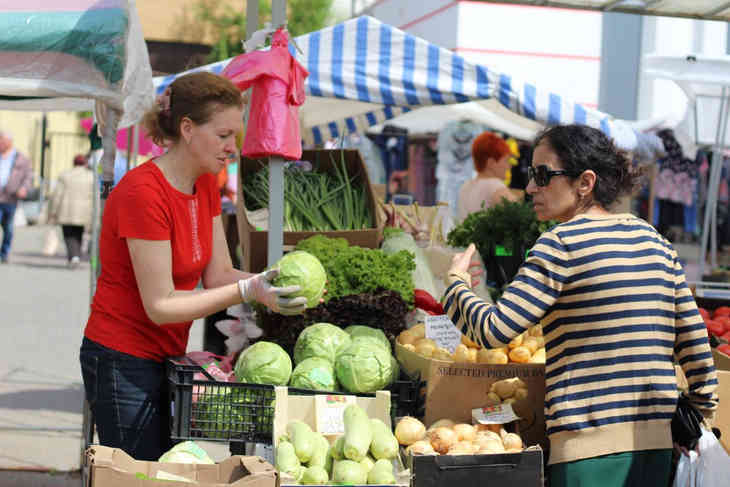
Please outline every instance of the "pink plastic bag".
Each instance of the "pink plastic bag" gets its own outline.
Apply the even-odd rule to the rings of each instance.
[[[186,358],[192,362],[202,367],[214,379],[219,382],[228,382],[235,381],[232,365],[233,356],[228,356],[224,357],[205,351],[195,351],[186,354]],[[198,372],[193,375],[193,380],[198,381],[209,381],[210,379],[203,372]],[[196,402],[201,391],[201,386],[193,385],[192,403]]]
[[[298,113],[298,108],[305,100],[304,80],[309,74],[288,51],[288,35],[281,27],[273,35],[271,48],[267,51],[256,51],[239,55],[228,64],[221,74],[234,82],[243,91],[252,86],[251,104],[248,124],[242,150],[243,155],[252,158],[257,158],[275,155],[297,161],[301,156],[302,152]]]

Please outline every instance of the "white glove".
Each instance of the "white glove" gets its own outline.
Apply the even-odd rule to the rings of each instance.
[[[285,297],[301,290],[301,286],[277,287],[272,286],[271,282],[279,273],[279,269],[272,269],[262,273],[257,274],[247,279],[238,281],[239,290],[243,301],[249,303],[254,301],[264,305],[273,311],[285,315],[292,315],[301,314],[306,310],[307,300],[305,297],[288,298]]]

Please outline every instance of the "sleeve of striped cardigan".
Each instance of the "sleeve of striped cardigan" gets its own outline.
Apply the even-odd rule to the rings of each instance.
[[[447,289],[443,297],[445,311],[455,325],[470,339],[485,348],[498,348],[507,345],[511,340],[539,322],[554,303],[560,293],[567,271],[567,253],[559,237],[554,232],[546,232],[536,242],[512,283],[508,287],[496,304],[492,305],[484,301],[471,291],[468,284],[457,275],[450,275]]]
[[[674,351],[677,359],[687,379],[689,387],[689,397],[693,404],[702,412],[705,417],[712,417],[718,405],[718,396],[716,391],[718,383],[706,327],[702,317],[699,313],[693,296],[686,283],[684,272],[677,258],[675,257],[675,342]]]

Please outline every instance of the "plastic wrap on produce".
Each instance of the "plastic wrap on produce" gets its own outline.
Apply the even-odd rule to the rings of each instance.
[[[97,113],[110,109],[124,113],[118,123],[122,127],[137,122],[154,101],[154,92],[147,48],[141,30],[134,0],[76,0],[72,2],[57,0],[47,0],[43,2],[6,2],[0,9],[0,89],[8,98],[0,101],[0,109],[27,109],[31,106],[41,110],[76,109],[93,109],[95,99]]]
[[[387,254],[392,254],[402,250],[406,250],[414,254],[416,267],[412,274],[414,288],[423,290],[427,292],[433,297],[438,300],[440,296],[434,281],[434,276],[428,259],[424,252],[416,243],[412,235],[405,232],[397,232],[386,237],[382,245],[382,250]]]

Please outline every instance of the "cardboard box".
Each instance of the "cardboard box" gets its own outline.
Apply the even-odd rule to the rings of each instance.
[[[713,358],[714,360],[715,366],[718,371],[730,371],[730,357],[720,352],[716,349],[712,349]]]
[[[233,456],[220,463],[213,465],[161,463],[135,460],[120,449],[94,445],[86,451],[86,464],[90,473],[87,487],[160,487],[160,480],[154,480],[159,470],[196,481],[195,487],[279,487],[279,475],[272,465],[258,457],[240,456]],[[186,483],[176,483],[182,486]]]
[[[728,454],[730,454],[730,371],[722,370],[717,370],[718,384],[717,392],[719,397],[719,404],[715,419],[714,426],[720,429],[722,434],[720,440]]]
[[[543,487],[543,457],[541,448],[532,448],[519,453],[492,454],[486,455],[418,455],[409,457],[409,467],[413,475],[412,487],[441,487],[445,486],[462,487]]]
[[[316,417],[316,395],[299,396],[289,395],[287,387],[277,386],[275,389],[276,393],[275,412],[272,444],[277,445],[280,437],[286,434],[286,425],[293,420],[299,420],[306,423],[315,431]],[[374,397],[346,396],[354,398],[355,403],[366,411],[369,418],[379,419],[392,429],[390,410],[390,391],[377,391]],[[404,469],[403,465],[399,463],[400,470],[396,472],[396,483],[402,487],[408,487],[410,483],[410,472]],[[280,485],[296,485],[289,477],[283,474]],[[273,453],[276,454],[276,446]],[[328,437],[333,441],[333,437]]]
[[[528,397],[513,404],[514,411],[521,419],[517,424],[517,430],[526,445],[539,445],[544,449],[548,448],[544,413],[545,393],[545,366],[541,364],[510,364],[500,365],[478,364],[462,364],[438,361],[432,361],[428,375],[425,412],[425,421],[427,426],[440,419],[448,418],[457,422],[472,423],[472,410],[486,406],[486,397],[493,382],[517,376],[524,381],[528,390]]]
[[[373,229],[344,231],[322,232],[284,232],[284,246],[295,246],[299,241],[320,233],[333,238],[345,238],[350,244],[368,248],[377,248],[380,242],[379,219],[375,201],[375,197],[364,162],[357,150],[336,150],[304,150],[300,160],[310,162],[317,168],[328,171],[333,171],[332,157],[338,164],[343,151],[348,174],[353,175],[357,174],[366,189],[366,195],[370,209],[374,219],[374,225]],[[239,168],[240,180],[238,186],[237,209],[237,219],[240,242],[242,248],[243,258],[241,265],[242,269],[249,272],[261,272],[267,265],[267,253],[268,231],[259,231],[250,214],[245,207],[245,196],[243,182],[248,174],[258,171],[266,161],[242,158]]]

